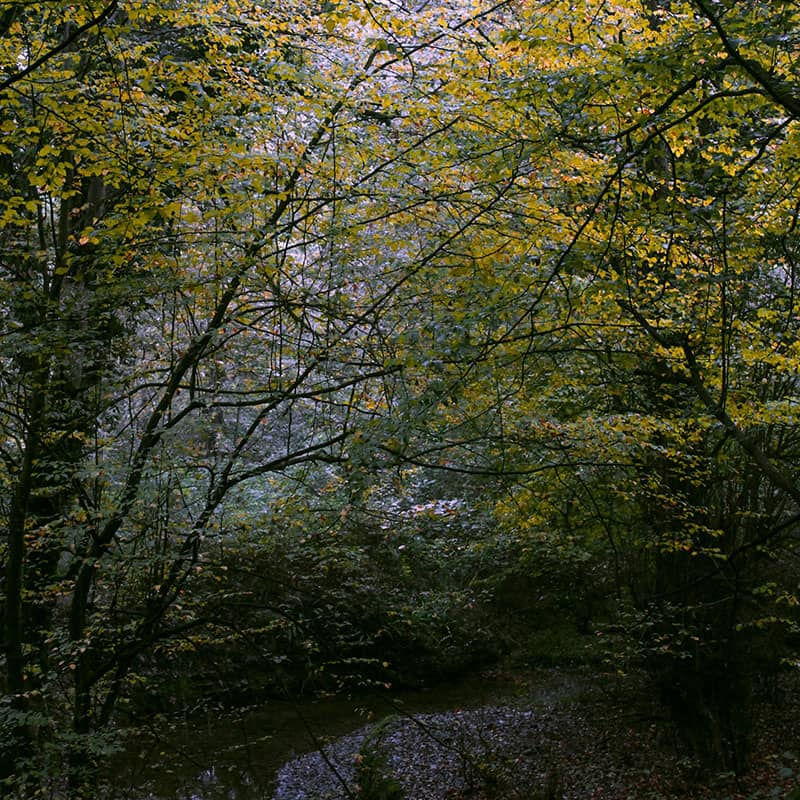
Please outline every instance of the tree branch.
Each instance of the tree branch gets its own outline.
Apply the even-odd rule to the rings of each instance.
[[[66,50],[91,29],[98,27],[110,17],[118,9],[118,0],[113,0],[100,13],[76,29],[62,41],[24,68],[15,72],[0,83],[0,96],[15,83],[23,79],[58,54]]]
[[[800,97],[785,80],[771,73],[755,60],[744,56],[742,54],[723,26],[719,16],[715,13],[709,0],[695,0],[695,5],[716,30],[724,47],[732,62],[742,68],[752,80],[756,82],[772,100],[778,104],[794,118],[800,118]]]

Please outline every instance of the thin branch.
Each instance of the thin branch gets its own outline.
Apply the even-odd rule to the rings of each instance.
[[[24,68],[15,72],[0,83],[0,97],[10,87],[30,74],[55,56],[69,48],[79,40],[86,32],[103,24],[118,9],[118,0],[114,0],[99,13],[99,14],[77,28],[73,32],[57,45],[32,62]]]

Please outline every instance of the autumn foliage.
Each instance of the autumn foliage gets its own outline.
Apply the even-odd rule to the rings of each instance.
[[[70,793],[90,793],[109,724],[152,669],[152,654],[231,636],[233,613],[212,601],[216,583],[237,594],[221,567],[252,551],[279,554],[290,565],[360,553],[358,576],[398,585],[409,576],[399,544],[453,565],[450,599],[479,580],[482,592],[517,584],[537,598],[536,580],[558,595],[582,632],[606,630],[615,640],[618,668],[645,667],[694,758],[709,766],[746,769],[751,719],[765,680],[796,663],[796,547],[800,520],[797,278],[800,87],[800,14],[793,4],[750,2],[474,2],[392,3],[92,2],[8,3],[0,9],[0,487],[4,701],[0,707],[0,773],[21,796],[48,775],[47,752],[68,753]],[[246,590],[263,599],[262,641],[278,647],[289,612],[263,566]],[[464,523],[450,545],[424,527],[397,545],[424,508],[449,508]],[[358,651],[381,664],[378,649]]]

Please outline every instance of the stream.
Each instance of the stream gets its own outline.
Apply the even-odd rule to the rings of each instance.
[[[124,753],[115,759],[113,800],[265,800],[273,796],[277,769],[287,761],[301,754],[316,750],[317,746],[394,713],[422,713],[480,706],[511,696],[520,688],[512,676],[474,675],[428,690],[370,692],[347,697],[341,696],[296,702],[276,701],[236,711],[210,712],[167,723],[161,720],[131,739]]]

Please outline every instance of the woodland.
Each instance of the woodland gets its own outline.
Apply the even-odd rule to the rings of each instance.
[[[701,774],[745,775],[752,766],[754,720],[798,670],[800,487],[800,229],[800,6],[777,0],[110,0],[5,0],[0,5],[0,582],[0,787],[14,799],[94,797],[106,762],[139,719],[202,706],[370,687],[432,685],[512,656],[517,664],[578,664],[599,673],[636,675]]]

